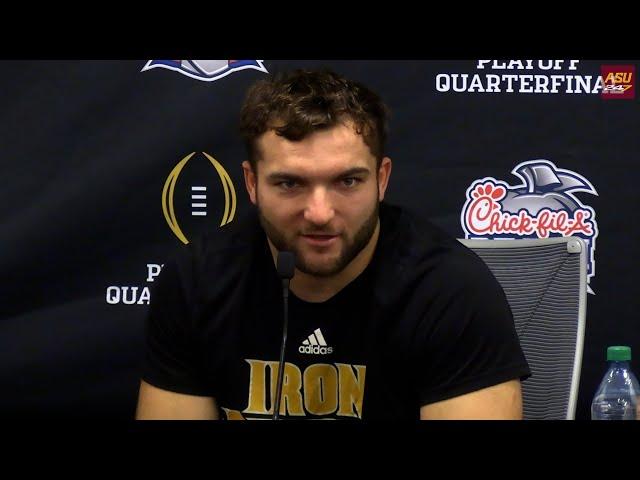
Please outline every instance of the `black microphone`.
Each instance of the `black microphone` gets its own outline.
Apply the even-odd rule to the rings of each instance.
[[[282,339],[279,365],[277,386],[275,400],[275,404],[273,416],[273,420],[278,420],[281,400],[284,369],[284,360],[287,336],[288,316],[288,301],[289,285],[290,279],[294,276],[295,268],[295,257],[293,252],[286,251],[278,252],[276,267],[278,275],[282,280],[284,309]]]

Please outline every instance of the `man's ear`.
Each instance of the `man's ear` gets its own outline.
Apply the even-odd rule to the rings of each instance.
[[[391,173],[392,167],[392,160],[388,157],[384,157],[379,168],[378,173],[379,201],[383,201],[388,184]]]
[[[255,205],[257,202],[256,198],[257,184],[257,177],[251,165],[247,160],[242,163],[243,174],[244,174],[245,185],[251,202]]]

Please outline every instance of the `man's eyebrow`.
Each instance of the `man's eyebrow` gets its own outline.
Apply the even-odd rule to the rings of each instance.
[[[291,181],[296,181],[300,182],[305,181],[303,177],[298,175],[286,172],[280,172],[276,171],[271,173],[267,175],[267,181],[280,181],[284,180]]]
[[[363,167],[354,167],[343,172],[336,177],[337,178],[342,178],[349,177],[354,175],[358,175],[369,174],[370,172],[371,171],[367,168]]]
[[[280,181],[284,180],[291,181],[296,181],[301,183],[307,180],[302,176],[287,172],[283,171],[277,171],[271,173],[267,175],[267,181]],[[334,177],[335,179],[339,179],[356,175],[365,175],[370,173],[370,169],[363,167],[354,167],[342,172]]]

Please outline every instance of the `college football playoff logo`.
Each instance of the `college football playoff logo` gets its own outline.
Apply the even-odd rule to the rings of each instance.
[[[186,156],[174,167],[164,183],[162,194],[162,208],[165,219],[170,229],[181,242],[185,244],[190,243],[179,224],[177,210],[174,200],[178,179],[189,161],[193,158],[196,152],[192,152]],[[203,156],[214,168],[220,180],[224,194],[224,209],[220,222],[221,227],[231,222],[235,216],[236,206],[236,193],[232,180],[222,165],[213,157],[205,152],[201,152]],[[201,181],[195,182],[191,180],[190,217],[206,217],[210,209],[210,195],[207,183]]]

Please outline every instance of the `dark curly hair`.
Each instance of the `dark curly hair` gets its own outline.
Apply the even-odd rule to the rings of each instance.
[[[297,141],[316,131],[326,129],[348,120],[353,122],[357,133],[362,135],[365,142],[377,160],[378,168],[384,156],[389,110],[378,95],[359,83],[347,79],[327,69],[315,71],[299,70],[286,72],[258,81],[248,90],[241,110],[240,121],[240,131],[246,146],[249,161],[255,173],[259,154],[256,148],[256,138],[272,128],[277,134],[291,141]]]

